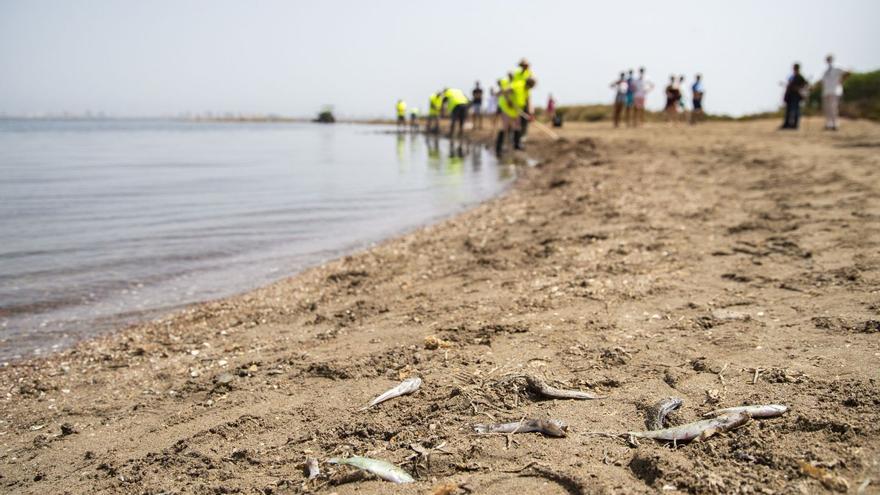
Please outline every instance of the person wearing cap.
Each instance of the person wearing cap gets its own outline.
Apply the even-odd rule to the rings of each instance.
[[[531,70],[529,61],[525,58],[522,58],[519,62],[518,67],[512,74],[510,77],[511,82],[520,81],[524,83],[529,79],[533,79],[533,75]],[[523,136],[527,134],[528,124],[530,119],[522,115],[520,117],[520,131]],[[531,102],[530,93],[527,87],[526,92],[526,98],[529,106]]]
[[[398,130],[405,129],[406,125],[406,112],[407,106],[404,101],[399,99],[396,104],[397,120],[397,126]]]
[[[429,108],[426,126],[426,132],[432,132],[436,133],[439,132],[439,118],[442,105],[442,100],[441,91],[430,93],[429,98]]]
[[[502,112],[502,128],[499,132],[496,139],[496,152],[500,154],[503,150],[505,140],[508,134],[512,133],[514,149],[522,150],[522,131],[520,126],[523,115],[530,116],[532,112],[529,105],[528,91],[535,86],[535,80],[530,77],[525,80],[519,79],[513,81],[506,85],[502,85],[502,89],[499,99],[499,107]]]
[[[458,124],[458,129],[459,137],[463,136],[463,127],[467,117],[469,101],[462,90],[454,88],[447,88],[442,92],[443,106],[441,110],[441,115],[443,109],[450,114],[450,125],[449,138],[452,139],[454,135],[456,124]]]

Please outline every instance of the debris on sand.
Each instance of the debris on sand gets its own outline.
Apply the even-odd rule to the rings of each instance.
[[[445,349],[451,347],[452,343],[448,341],[441,339],[435,335],[425,336],[424,345],[425,349],[430,350],[435,350],[441,348]]]
[[[752,418],[768,418],[780,416],[788,411],[788,407],[783,405],[772,404],[766,405],[752,405],[733,407],[715,410],[705,413],[703,417],[715,417],[726,414],[737,413],[746,413]]]
[[[659,401],[648,410],[646,420],[646,426],[648,430],[659,430],[665,428],[667,424],[666,417],[673,411],[677,409],[683,404],[682,398],[670,397]]]
[[[416,481],[407,472],[397,466],[386,461],[357,456],[353,456],[346,458],[332,458],[327,461],[331,464],[340,464],[349,465],[368,472],[386,481],[397,483],[410,483]]]
[[[508,434],[538,432],[551,437],[566,437],[567,425],[563,422],[558,420],[530,419],[522,419],[524,420],[514,422],[494,424],[478,424],[474,425],[474,430],[479,434],[489,434],[493,433]]]
[[[432,491],[431,495],[453,495],[459,492],[459,485],[454,483],[446,483],[436,486]]]
[[[404,395],[411,394],[420,388],[422,381],[419,377],[411,377],[406,379],[398,385],[382,394],[374,399],[366,406],[361,409],[362,411],[388,400]]]
[[[801,461],[800,466],[802,473],[810,477],[819,481],[826,489],[843,493],[849,492],[849,483],[845,478],[838,476],[823,468]]]
[[[531,375],[525,375],[529,390],[538,395],[549,398],[558,399],[572,399],[581,400],[602,399],[606,396],[600,396],[590,392],[575,390],[568,390],[556,388],[549,385],[541,379]]]
[[[748,414],[744,413],[734,413],[722,415],[711,419],[697,421],[679,426],[659,430],[636,432],[627,432],[626,436],[640,438],[649,438],[674,442],[696,440],[704,440],[717,433],[729,431],[739,427],[748,422],[750,418]]]
[[[308,474],[307,477],[308,480],[312,480],[316,478],[320,475],[320,470],[319,465],[317,459],[313,458],[309,458],[306,462],[305,466]]]

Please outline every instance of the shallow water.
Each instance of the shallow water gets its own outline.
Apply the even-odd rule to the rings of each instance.
[[[513,177],[513,168],[499,165],[488,152],[477,146],[459,148],[446,141],[415,135],[398,135],[373,126],[298,124],[241,124],[158,121],[6,121],[0,125],[0,361],[23,357],[68,345],[77,339],[151,317],[192,302],[208,300],[246,291],[385,238],[453,213],[498,193]]]

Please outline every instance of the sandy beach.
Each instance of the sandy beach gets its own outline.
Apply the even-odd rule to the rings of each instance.
[[[848,120],[839,133],[822,133],[819,120],[810,120],[802,132],[782,133],[772,121],[612,130],[607,123],[566,125],[555,143],[533,128],[526,144],[539,165],[524,169],[510,191],[458,216],[247,294],[201,305],[41,359],[12,363],[0,370],[4,398],[0,407],[0,491],[7,493],[499,493],[814,493],[829,490],[880,493],[880,124]],[[672,424],[690,423],[712,409],[749,404],[784,404],[791,408],[783,417],[750,420],[742,427],[701,441],[673,446],[647,439],[631,446],[625,439],[593,434],[644,430],[646,413],[653,403],[673,395],[685,402],[670,418]],[[397,485],[372,478],[358,479],[352,468],[324,464],[329,457],[363,455],[397,463],[417,479],[414,485]],[[473,434],[473,424],[513,421],[523,418],[556,419],[568,424],[567,436]],[[533,396],[520,376],[536,376],[557,387],[589,391],[606,397],[599,400],[547,400]],[[371,399],[411,375],[423,378],[421,390],[361,412]],[[310,456],[321,461],[322,476],[307,483],[302,466]]]

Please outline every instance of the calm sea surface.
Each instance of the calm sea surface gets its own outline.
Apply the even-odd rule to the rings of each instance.
[[[452,148],[449,142],[412,135],[395,135],[375,126],[296,124],[241,124],[156,121],[0,121],[0,361],[30,356],[62,347],[78,339],[159,315],[188,303],[240,293],[455,212],[498,193],[512,179],[513,169],[500,165],[482,147]]]

